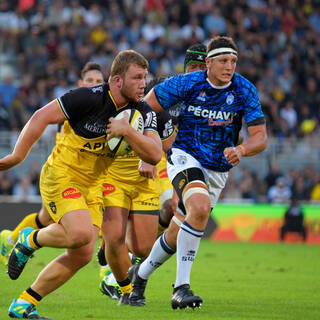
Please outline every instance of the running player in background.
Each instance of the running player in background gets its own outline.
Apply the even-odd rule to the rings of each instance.
[[[51,218],[49,213],[43,203],[42,203],[40,211],[37,213],[32,213],[26,216],[20,223],[13,231],[7,230],[2,230],[0,234],[0,256],[1,262],[7,266],[9,254],[14,245],[17,241],[21,230],[27,227],[31,227],[35,229],[40,229],[45,227],[54,222]],[[101,85],[104,81],[102,69],[100,65],[96,63],[92,62],[88,62],[81,71],[80,78],[78,81],[78,87],[91,87]],[[59,141],[63,123],[58,124],[58,129],[56,141],[57,143]]]
[[[121,254],[119,243],[126,244],[117,238],[125,239],[124,228],[118,231],[118,237],[110,231],[105,233],[113,240],[117,242],[115,246],[118,257],[113,268],[116,271],[112,274],[107,266],[105,269],[105,275],[101,282],[100,289],[103,293],[115,299],[120,298],[118,290],[118,285],[114,278],[127,279],[127,272],[130,265],[135,263],[148,255],[155,240],[154,217],[147,216],[158,213],[159,205],[155,206],[159,201],[160,195],[160,209],[158,229],[158,236],[162,234],[169,224],[173,215],[171,200],[173,192],[173,188],[167,174],[166,165],[166,155],[164,151],[160,162],[156,167],[140,161],[139,170],[141,177],[138,173],[138,168],[139,158],[131,154],[116,159],[108,169],[108,173],[106,177],[106,181],[111,184],[111,193],[112,197],[106,196],[105,203],[107,210],[112,211],[118,210],[126,208],[126,215],[130,214],[129,220],[141,220],[139,228],[134,232],[127,230],[127,235],[126,240],[129,244],[129,248],[135,255],[129,261],[126,247]],[[165,150],[171,147],[172,139],[168,140],[173,133],[173,125],[176,126],[178,117],[181,111],[182,106],[179,104],[174,108],[164,112],[158,113],[158,131],[164,142],[164,150]],[[184,62],[184,68],[185,72],[190,72],[206,69],[205,59],[206,55],[206,47],[201,44],[197,44],[187,49]],[[151,81],[146,88],[146,94],[157,83],[163,82],[166,78],[158,78]],[[102,250],[99,250],[98,255],[100,264],[104,265],[107,263]],[[138,238],[141,242],[135,245],[141,249],[133,248],[133,243],[138,242]],[[122,298],[121,304],[126,303],[127,295]],[[135,241],[129,238],[128,235],[136,235]],[[113,232],[116,228],[108,223],[108,225]],[[146,225],[148,219],[149,221],[149,227],[142,227],[142,224]],[[134,185],[134,194],[131,190]],[[183,216],[178,219],[182,220]],[[131,171],[127,169],[131,167]],[[131,223],[127,224],[131,227]],[[104,248],[103,244],[100,248]]]
[[[133,151],[123,156],[115,157],[107,170],[102,182],[104,187],[103,194],[105,211],[101,228],[102,233],[105,243],[105,252],[106,258],[122,293],[119,304],[128,304],[128,298],[132,288],[130,280],[128,277],[128,270],[131,265],[131,261],[128,254],[128,250],[138,257],[143,258],[147,257],[156,239],[160,204],[159,199],[160,195],[156,167],[152,166],[153,170],[143,170],[143,174],[141,174],[141,168],[144,164],[136,153]],[[166,112],[160,112],[157,117],[158,126],[157,129],[163,142],[164,148],[174,133],[174,128],[171,120]]]
[[[22,131],[12,154],[0,159],[0,170],[6,170],[23,161],[34,143],[41,135],[49,123],[60,123],[65,121],[62,138],[53,150],[41,172],[40,185],[41,196],[48,211],[55,222],[47,227],[39,230],[27,227],[21,231],[17,242],[10,255],[8,263],[8,273],[13,280],[18,278],[30,256],[34,251],[44,246],[67,249],[65,253],[58,257],[45,267],[31,286],[13,301],[9,309],[9,316],[15,318],[39,318],[36,307],[40,300],[61,286],[91,260],[102,221],[103,206],[101,178],[112,159],[105,156],[111,152],[106,148],[105,137],[123,136],[143,161],[155,164],[161,159],[161,142],[157,132],[157,121],[154,111],[140,99],[144,96],[145,80],[147,73],[148,63],[142,55],[132,50],[123,50],[115,57],[111,69],[112,82],[91,88],[81,88],[73,90],[36,111]],[[133,108],[139,110],[143,116],[145,123],[145,130],[143,134],[139,133],[128,124],[128,115],[119,120],[113,118],[119,111]]]
[[[211,210],[215,205],[226,182],[229,170],[240,162],[243,156],[252,156],[264,150],[267,144],[267,139],[265,121],[256,89],[253,84],[235,71],[238,55],[238,49],[232,38],[219,36],[212,39],[207,46],[207,71],[201,71],[173,77],[158,85],[145,97],[146,102],[155,110],[159,112],[169,108],[179,102],[183,101],[185,105],[182,116],[179,120],[179,130],[172,148],[167,153],[167,165],[168,175],[176,191],[186,210],[186,218],[178,231],[172,221],[167,231],[156,241],[148,258],[141,265],[131,266],[133,289],[128,301],[132,305],[145,305],[144,293],[147,281],[151,274],[177,251],[177,272],[171,302],[172,308],[200,307],[202,303],[202,297],[194,295],[190,288],[190,272]],[[248,140],[236,147],[243,117],[248,127]]]
[[[159,218],[158,235],[159,236],[167,229],[175,211],[178,209],[178,197],[174,196],[172,204],[172,198],[174,194],[172,185],[168,177],[167,170],[167,163],[166,152],[164,151],[160,162],[157,167],[159,177],[161,194],[160,197],[160,202],[161,206]],[[184,72],[188,73],[202,70],[206,70],[206,65],[205,61],[206,55],[206,46],[199,43],[191,46],[186,51],[184,62]],[[180,115],[183,111],[183,103],[179,103],[167,110],[167,111],[171,117],[175,127],[177,130],[178,120]],[[157,84],[162,82],[166,79],[162,78],[155,81],[150,82],[147,87],[147,93]]]

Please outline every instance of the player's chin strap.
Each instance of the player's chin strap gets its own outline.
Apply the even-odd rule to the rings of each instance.
[[[207,55],[207,58],[209,58],[213,59],[218,57],[222,55],[232,55],[236,57],[238,56],[238,55],[237,51],[232,48],[228,47],[223,47],[225,48],[220,48],[214,49],[209,51]]]

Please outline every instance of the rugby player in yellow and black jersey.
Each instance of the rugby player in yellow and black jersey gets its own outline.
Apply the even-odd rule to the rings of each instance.
[[[14,279],[18,278],[32,253],[43,246],[63,248],[67,248],[66,252],[50,263],[39,275],[35,281],[17,300],[15,298],[9,309],[9,316],[16,317],[15,310],[23,308],[26,317],[37,315],[35,307],[43,297],[55,290],[71,278],[77,271],[91,260],[102,217],[102,210],[91,210],[102,205],[102,193],[101,176],[113,159],[106,157],[105,136],[108,132],[108,138],[122,135],[141,158],[148,163],[155,164],[160,161],[162,148],[157,129],[156,115],[148,105],[140,101],[144,94],[148,63],[143,56],[132,50],[124,50],[117,55],[112,65],[109,84],[90,88],[81,88],[71,91],[60,98],[49,103],[34,114],[21,132],[12,154],[0,159],[0,170],[6,170],[23,161],[34,143],[41,135],[48,124],[66,122],[61,140],[56,146],[43,168],[41,174],[40,189],[43,200],[55,223],[37,231],[29,227],[22,230],[9,258],[8,269],[9,276]],[[128,124],[128,117],[117,120],[112,117],[125,108],[136,108],[141,112],[145,120],[153,120],[145,123],[145,130],[143,134],[136,131]]]
[[[119,304],[126,304],[125,300],[131,290],[131,284],[128,278],[128,270],[131,265],[130,259],[128,255],[128,249],[136,256],[141,258],[147,257],[152,247],[157,235],[159,210],[160,208],[160,187],[159,178],[156,171],[156,167],[151,177],[141,175],[139,171],[143,164],[136,152],[133,151],[123,156],[117,156],[107,168],[103,183],[103,190],[105,211],[102,226],[102,232],[105,242],[105,246],[106,258],[123,294]],[[174,134],[174,128],[172,120],[167,112],[162,112],[157,115],[157,128],[164,145]],[[104,293],[109,295],[108,291]]]
[[[0,259],[3,263],[3,264],[7,265],[9,253],[18,239],[21,230],[27,227],[31,227],[35,229],[43,228],[54,222],[51,217],[44,204],[42,203],[40,211],[26,215],[23,219],[12,232],[9,230],[2,230],[0,239],[2,248],[5,247],[5,250],[1,250],[0,255]],[[97,63],[91,62],[87,62],[81,71],[80,77],[78,81],[78,87],[91,87],[103,84],[104,82],[104,78],[101,66]],[[56,141],[58,144],[63,127],[63,123],[59,123],[57,132]]]

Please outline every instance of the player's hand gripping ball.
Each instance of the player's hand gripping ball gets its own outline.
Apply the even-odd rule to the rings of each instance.
[[[127,109],[122,111],[114,117],[114,119],[119,120],[123,118],[125,113],[129,114],[128,115],[128,121],[130,126],[137,131],[141,133],[143,133],[144,129],[144,120],[142,115],[138,110],[134,109]],[[124,155],[132,150],[132,149],[128,143],[123,136],[115,136],[108,140],[107,142],[109,149],[117,156],[119,156]]]

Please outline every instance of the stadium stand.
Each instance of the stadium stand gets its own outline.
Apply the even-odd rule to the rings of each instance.
[[[259,155],[254,163],[243,161],[240,167],[235,169],[222,196],[225,200],[237,198],[255,202],[266,202],[268,190],[273,187],[268,179],[272,165],[276,162],[279,167],[279,175],[284,176],[290,191],[301,201],[319,200],[319,193],[315,192],[320,180],[320,151],[319,144],[320,66],[318,62],[320,55],[320,1],[248,0],[198,0],[194,1],[162,0],[121,0],[117,1],[45,0],[24,1],[0,0],[0,156],[7,154],[14,142],[19,131],[33,112],[50,100],[73,87],[80,71],[86,61],[94,61],[104,65],[106,78],[109,74],[110,62],[119,50],[132,48],[144,54],[150,63],[150,78],[182,72],[184,53],[187,47],[198,42],[207,43],[212,36],[226,34],[233,37],[239,46],[241,63],[237,71],[256,84],[267,119],[270,142],[268,150]],[[44,162],[52,147],[55,128],[51,128],[34,149],[28,160],[14,171],[0,174],[0,195],[13,194],[20,180],[25,186],[30,185],[29,192],[33,193],[28,173],[30,164],[36,160],[40,166]]]

